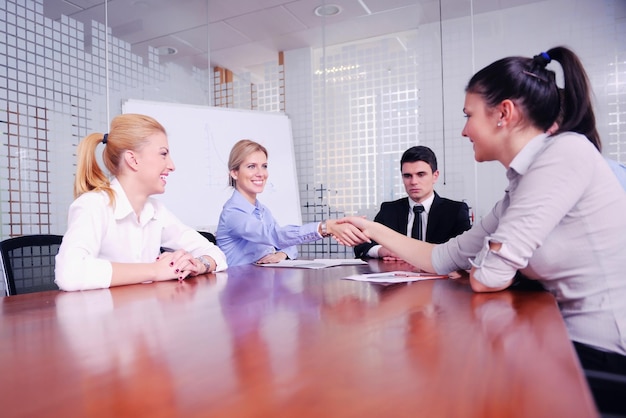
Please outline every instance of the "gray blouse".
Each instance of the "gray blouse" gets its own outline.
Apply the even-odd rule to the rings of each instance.
[[[519,269],[526,277],[540,281],[556,298],[572,339],[599,349],[626,355],[626,195],[603,157],[584,136],[573,133],[565,133],[555,136],[539,135],[530,141],[515,157],[507,171],[509,182],[504,198],[496,203],[492,211],[464,234],[435,247],[432,258],[434,269],[441,274],[477,266],[476,279],[487,286],[497,287],[507,283]],[[489,240],[503,243],[498,251],[489,250]]]

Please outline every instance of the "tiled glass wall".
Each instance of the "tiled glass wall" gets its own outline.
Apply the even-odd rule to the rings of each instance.
[[[233,74],[233,80],[225,83],[219,83],[220,73],[214,72],[215,84],[218,87],[214,90],[215,96],[215,106],[238,109],[255,110],[270,112],[284,112],[284,66],[273,62],[264,64],[263,79],[261,82],[255,82],[250,73],[238,74]]]
[[[300,181],[304,221],[317,221],[324,217],[358,213],[373,218],[382,201],[395,199],[404,195],[399,166],[400,154],[411,145],[419,144],[431,147],[437,155],[441,174],[435,190],[443,196],[468,202],[473,217],[481,217],[500,199],[506,186],[505,170],[498,162],[475,164],[471,143],[460,135],[465,121],[462,113],[465,85],[473,73],[496,59],[510,55],[531,56],[557,45],[567,45],[580,55],[589,74],[594,92],[598,128],[604,141],[604,154],[626,163],[626,116],[624,104],[626,86],[626,2],[607,0],[602,2],[551,0],[480,15],[424,25],[412,32],[311,51],[290,51],[287,55],[287,112],[293,120],[296,158]],[[302,246],[303,255],[350,256],[351,250],[326,241]]]
[[[297,167],[300,173],[300,182],[305,181],[306,187],[302,188],[301,202],[305,202],[302,221],[311,222],[330,217],[336,218],[348,214],[364,213],[373,216],[380,201],[397,199],[403,195],[402,181],[398,181],[400,156],[405,149],[418,143],[418,96],[416,56],[416,31],[352,44],[324,48],[312,52],[311,78],[312,82],[311,132],[304,131],[305,138],[296,138]],[[328,256],[352,256],[352,249],[343,247],[329,239],[301,246],[303,257],[324,254]],[[292,115],[297,111],[289,109],[288,114]]]
[[[75,164],[74,150],[79,140],[92,131],[105,132],[108,126],[106,92],[108,87],[115,114],[120,113],[122,100],[129,97],[171,101],[175,88],[169,82],[175,78],[178,89],[186,83],[205,82],[207,77],[196,74],[182,76],[179,68],[160,65],[156,53],[152,50],[147,61],[132,53],[129,44],[108,34],[109,47],[105,49],[105,26],[94,21],[88,32],[82,23],[66,17],[56,22],[44,17],[42,1],[8,1],[0,2],[0,126],[2,133],[0,191],[2,206],[0,212],[2,226],[0,237],[38,233],[63,233],[65,229],[67,208],[72,199],[73,168]],[[209,102],[205,96],[198,97],[189,92],[184,98],[185,102],[205,104]],[[107,63],[105,59],[108,50],[109,81],[106,77]],[[191,92],[203,90],[197,88],[184,90]]]
[[[503,192],[505,180],[502,168],[496,163],[474,164],[471,145],[460,134],[464,121],[462,114],[464,85],[474,71],[500,57],[513,54],[532,55],[559,43],[572,47],[581,56],[593,83],[599,128],[605,144],[605,154],[626,162],[625,112],[626,89],[626,3],[622,0],[548,0],[486,14],[423,25],[413,31],[315,50],[307,49],[284,51],[284,66],[276,62],[266,64],[262,82],[253,82],[248,74],[236,75],[232,87],[232,107],[273,111],[284,111],[291,117],[304,222],[350,214],[375,215],[381,202],[403,196],[398,160],[403,150],[414,144],[428,145],[437,153],[441,174],[436,191],[449,198],[466,199],[478,217],[485,213]],[[66,17],[54,22],[43,16],[43,0],[7,0],[0,2],[0,238],[22,234],[43,232],[64,233],[67,209],[72,199],[74,149],[79,140],[89,132],[107,130],[107,113],[119,114],[122,102],[127,98],[205,105],[211,105],[214,73],[198,69],[187,70],[173,64],[161,64],[154,49],[145,57],[134,54],[128,42],[109,36],[109,81],[107,86],[106,71],[105,25],[97,21],[88,26]],[[351,255],[351,250],[338,246],[328,239],[302,248],[302,257]]]

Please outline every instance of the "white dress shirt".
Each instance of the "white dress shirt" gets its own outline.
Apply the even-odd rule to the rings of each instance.
[[[431,207],[434,200],[435,193],[433,192],[430,196],[422,202],[420,204],[424,207],[424,211],[420,214],[421,218],[423,235],[422,233],[422,240],[426,241],[426,236],[428,217],[429,212]],[[410,198],[408,198],[409,206],[409,210],[407,227],[406,234],[409,237],[411,237],[412,228],[415,221],[415,212],[413,211],[413,207],[418,204]],[[367,256],[374,258],[381,258],[378,251],[383,247],[378,244],[371,247],[367,252]]]
[[[68,227],[56,258],[55,281],[61,290],[83,290],[110,287],[112,275],[112,262],[125,263],[148,263],[156,261],[161,247],[174,250],[183,248],[194,256],[207,255],[213,258],[217,264],[216,271],[224,270],[227,266],[226,259],[222,251],[203,237],[195,230],[185,225],[157,200],[153,198],[148,199],[138,220],[124,191],[116,178],[110,183],[115,193],[115,207],[111,207],[108,195],[102,191],[93,191],[82,194],[70,205],[68,217]]]

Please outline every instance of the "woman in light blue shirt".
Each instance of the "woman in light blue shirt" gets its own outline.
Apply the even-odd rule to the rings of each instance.
[[[239,141],[233,146],[229,158],[229,184],[235,189],[231,197],[224,205],[220,217],[216,235],[218,245],[226,255],[229,266],[256,263],[276,263],[286,259],[297,259],[297,245],[317,240],[331,235],[342,244],[351,246],[366,241],[367,237],[355,227],[349,224],[337,224],[335,220],[328,220],[306,224],[301,226],[293,225],[280,226],[273,217],[269,209],[257,200],[257,194],[263,192],[268,176],[268,153],[265,147],[253,141],[244,139]]]

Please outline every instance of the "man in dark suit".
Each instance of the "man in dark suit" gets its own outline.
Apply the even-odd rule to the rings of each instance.
[[[423,146],[414,146],[404,152],[401,159],[401,170],[403,181],[408,197],[389,202],[383,202],[380,210],[374,220],[387,226],[400,233],[437,244],[445,242],[470,228],[469,209],[466,203],[440,197],[433,189],[439,175],[436,157],[430,148]],[[400,260],[397,256],[386,248],[373,241],[355,246],[354,251],[357,258],[369,257],[393,260]],[[420,222],[419,226],[414,220]]]

